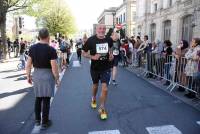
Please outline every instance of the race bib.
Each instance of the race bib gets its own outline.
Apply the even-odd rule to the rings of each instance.
[[[81,49],[82,47],[82,45],[78,45],[78,48]]]
[[[108,43],[103,43],[101,44],[96,44],[96,52],[99,54],[103,54],[108,53],[109,49],[108,47]]]
[[[113,55],[119,55],[119,50],[113,50]]]

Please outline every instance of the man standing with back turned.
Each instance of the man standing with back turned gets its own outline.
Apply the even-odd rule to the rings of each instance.
[[[99,110],[98,111],[100,115],[100,118],[103,120],[107,119],[107,113],[105,109],[105,104],[107,96],[109,80],[110,80],[111,73],[111,69],[110,61],[113,60],[113,56],[111,51],[110,51],[112,46],[112,42],[110,38],[106,38],[105,35],[106,29],[105,25],[101,24],[98,24],[96,30],[96,35],[93,36],[89,38],[86,42],[83,47],[83,56],[87,58],[91,59],[91,66],[90,70],[91,76],[93,83],[92,90],[92,94],[91,107],[94,109],[96,109],[97,105],[96,100],[96,96],[98,89],[98,85],[99,81],[101,81],[102,87]]]

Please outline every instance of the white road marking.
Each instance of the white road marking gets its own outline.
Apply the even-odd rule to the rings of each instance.
[[[148,127],[146,128],[149,133],[150,134],[182,134],[180,130],[178,129],[173,125],[166,125],[164,126],[160,126],[152,127]]]
[[[79,62],[80,61],[73,61],[73,67],[80,67],[81,66]]]
[[[104,131],[96,131],[90,132],[87,134],[120,134],[120,131],[118,130],[106,130]]]
[[[34,126],[33,130],[32,130],[31,134],[39,134],[40,132],[41,126]]]
[[[200,125],[200,121],[197,121],[197,124]]]

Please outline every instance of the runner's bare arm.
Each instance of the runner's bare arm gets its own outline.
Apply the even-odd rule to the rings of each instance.
[[[27,63],[26,66],[26,71],[28,83],[32,84],[31,71],[32,65],[32,61],[31,57],[28,57]]]
[[[89,50],[88,52],[82,51],[82,55],[86,58],[94,60],[98,60],[100,58],[100,54],[90,55]]]

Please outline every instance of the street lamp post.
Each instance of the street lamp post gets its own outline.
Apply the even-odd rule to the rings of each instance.
[[[115,28],[115,17],[116,13],[114,12],[112,12],[113,18],[113,28]]]

